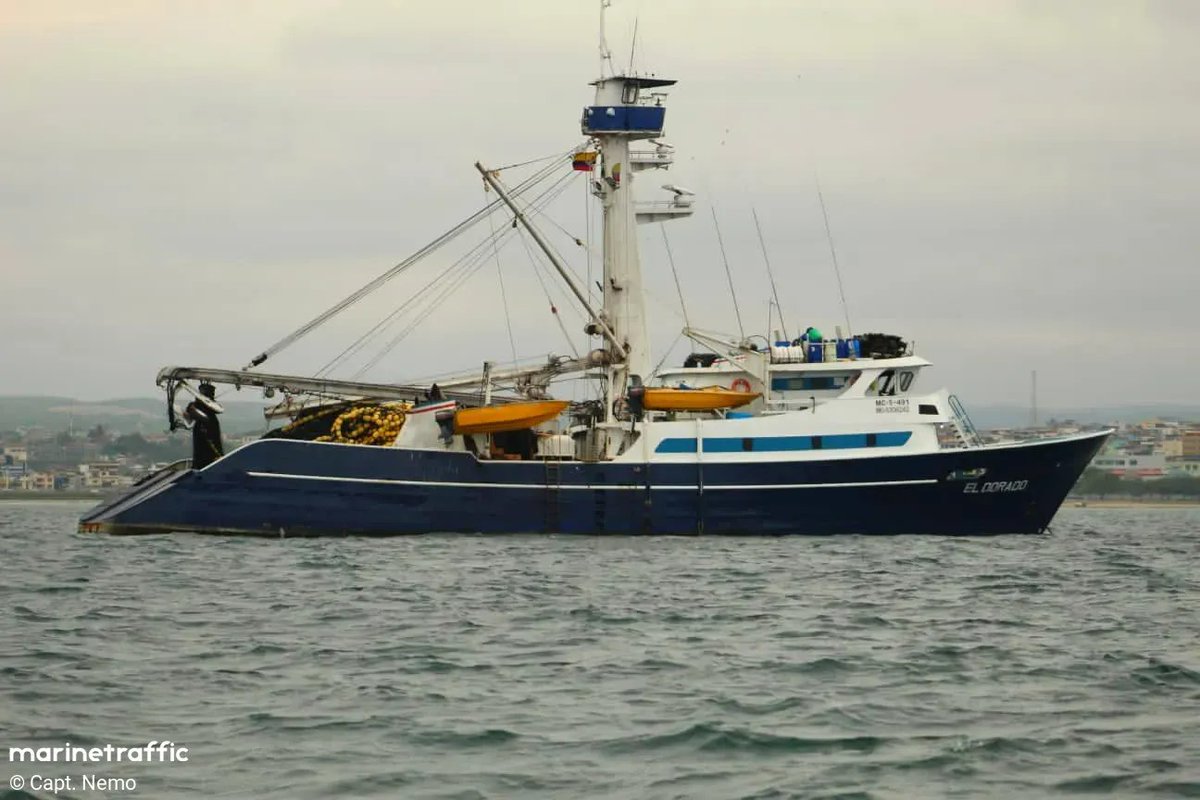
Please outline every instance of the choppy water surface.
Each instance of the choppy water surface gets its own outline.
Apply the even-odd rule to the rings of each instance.
[[[188,764],[5,767],[9,773],[134,776],[139,797],[251,798],[422,797],[786,798],[1037,797],[1096,792],[1122,797],[1200,797],[1200,509],[1064,509],[1049,536],[962,540],[939,538],[758,538],[426,537],[379,540],[244,540],[186,535],[123,539],[74,535],[79,503],[0,503],[0,759],[13,745],[128,744],[167,739],[191,748]],[[106,793],[73,790],[62,796],[94,798]]]

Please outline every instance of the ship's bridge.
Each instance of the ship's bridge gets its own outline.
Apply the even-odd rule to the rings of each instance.
[[[594,81],[591,85],[596,87],[594,104],[584,108],[581,123],[582,132],[587,135],[623,135],[631,139],[653,138],[662,135],[665,121],[665,93],[657,90],[673,85],[676,81],[654,77],[632,76],[615,76]]]

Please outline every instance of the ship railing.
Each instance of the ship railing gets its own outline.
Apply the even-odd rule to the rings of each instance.
[[[682,209],[690,209],[694,204],[694,198],[690,196],[685,195],[671,200],[638,201],[635,208],[639,212],[668,211]]]
[[[948,398],[948,402],[951,412],[951,421],[958,436],[965,447],[977,447],[982,446],[983,442],[977,430],[958,397],[952,394]]]
[[[833,396],[818,399],[816,396],[806,396],[802,398],[792,399],[773,398],[763,405],[766,411],[776,413],[801,410],[813,410],[820,403],[835,399]]]
[[[157,470],[149,471],[132,484],[130,488],[140,486],[156,478],[176,472],[185,471],[191,468],[191,459],[179,459],[162,467]]]
[[[673,150],[630,150],[630,159],[632,163],[647,164],[659,164],[668,165],[673,162]]]

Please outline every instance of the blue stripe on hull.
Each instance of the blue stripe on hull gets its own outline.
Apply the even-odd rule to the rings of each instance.
[[[184,473],[176,483],[149,491],[146,498],[131,497],[83,520],[114,532],[189,530],[275,535],[405,534],[435,531],[493,533],[516,532],[726,534],[984,534],[1043,531],[1074,482],[1105,439],[1099,436],[1020,447],[814,462],[663,464],[480,462],[468,454],[319,445],[267,439],[237,451],[203,471]],[[950,473],[982,469],[987,473],[977,481],[948,480]]]

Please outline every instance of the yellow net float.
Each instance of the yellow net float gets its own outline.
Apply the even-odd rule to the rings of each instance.
[[[404,422],[409,405],[401,403],[376,406],[356,406],[342,412],[332,423],[328,437],[319,437],[316,441],[328,441],[340,443],[383,446],[392,444],[399,434]]]

